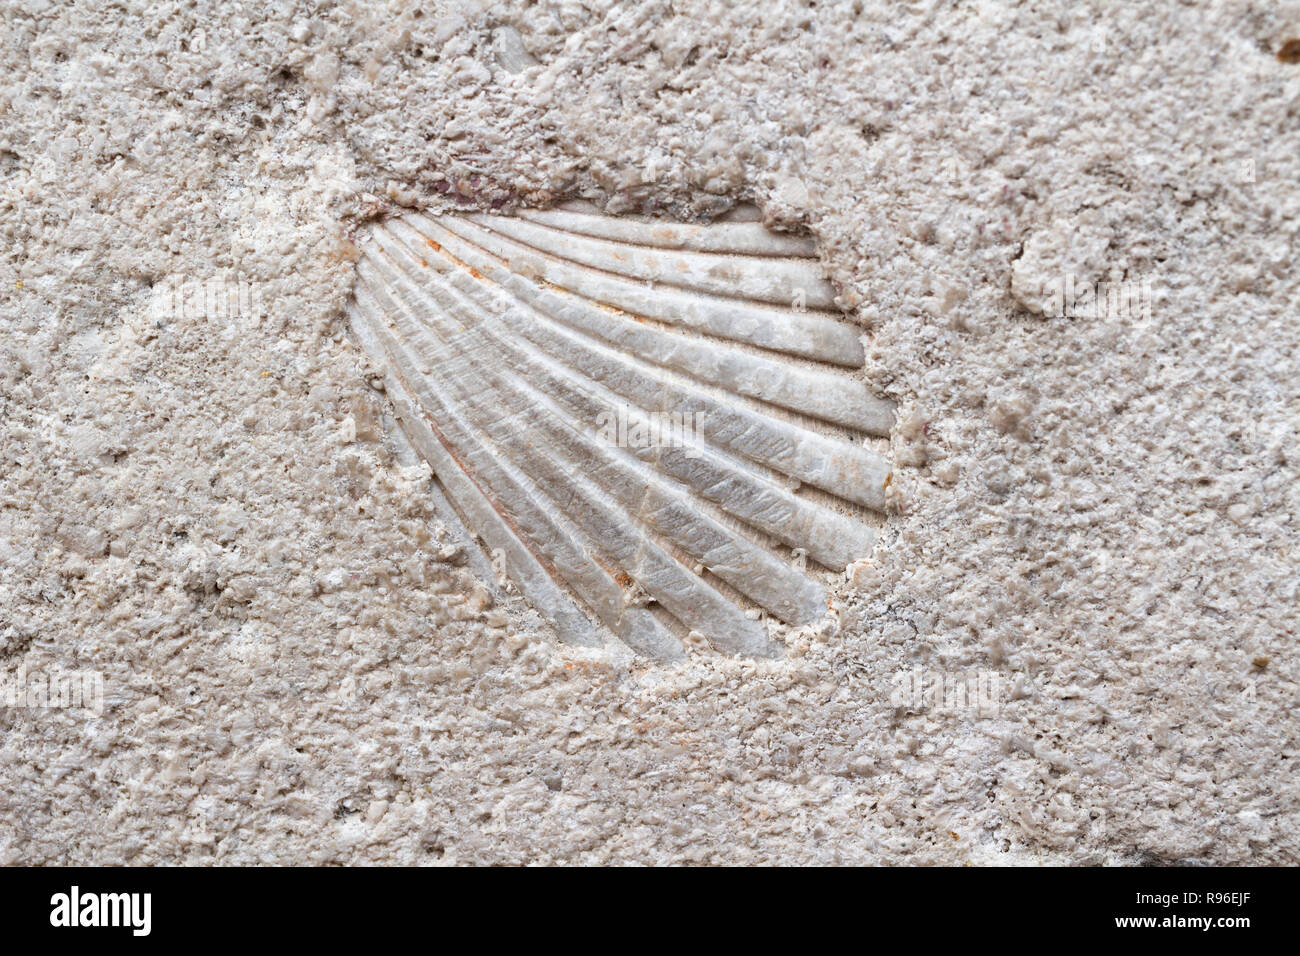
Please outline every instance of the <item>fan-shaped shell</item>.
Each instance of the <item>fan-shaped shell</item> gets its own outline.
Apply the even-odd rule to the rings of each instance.
[[[358,340],[388,369],[386,390],[406,438],[431,465],[445,498],[444,518],[484,546],[479,566],[487,574],[490,559],[567,641],[595,645],[613,637],[640,653],[665,660],[682,656],[682,635],[695,630],[722,652],[757,655],[776,653],[763,612],[794,626],[815,622],[827,612],[826,569],[838,570],[871,552],[890,468],[864,437],[888,435],[893,411],[853,373],[865,362],[860,330],[838,312],[810,240],[771,232],[755,221],[688,225],[556,209],[506,216],[406,214],[375,227],[363,249],[351,318]]]

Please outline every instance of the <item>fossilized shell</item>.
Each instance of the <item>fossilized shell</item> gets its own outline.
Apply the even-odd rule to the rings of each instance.
[[[436,474],[444,520],[484,546],[475,563],[486,576],[494,565],[567,642],[595,645],[614,638],[641,654],[665,660],[683,656],[682,636],[696,631],[722,652],[769,656],[782,648],[769,634],[766,613],[792,626],[816,622],[827,613],[827,574],[870,553],[891,469],[865,436],[887,436],[893,411],[852,372],[865,362],[861,332],[840,314],[809,239],[773,233],[756,222],[729,221],[700,226],[604,216],[569,208],[505,216],[406,214],[376,227],[363,248],[351,318],[359,342],[388,368],[386,389],[405,436]]]

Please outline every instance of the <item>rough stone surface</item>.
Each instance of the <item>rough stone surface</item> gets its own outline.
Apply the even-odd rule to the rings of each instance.
[[[1300,213],[1299,66],[1275,55],[1300,29],[1296,2],[1181,4],[775,2],[58,3],[5,3],[0,125],[0,677],[82,669],[104,674],[103,712],[0,706],[0,863],[1297,862],[1296,600],[1300,347],[1294,262]],[[392,206],[507,208],[569,198],[698,218],[754,201],[772,224],[811,228],[830,274],[873,337],[867,382],[901,409],[892,444],[897,514],[837,595],[838,626],[793,636],[784,661],[728,659],[699,648],[682,665],[625,664],[556,644],[517,602],[493,607],[432,513],[425,473],[385,441],[384,400],[343,319],[360,225]],[[1087,284],[1116,275],[1151,284],[1151,317],[1056,317],[1046,290],[1068,272]],[[991,716],[956,706],[895,706],[899,672],[954,677],[992,671],[1005,687]],[[158,295],[175,280],[248,283],[257,306],[228,321],[185,308],[159,317]]]

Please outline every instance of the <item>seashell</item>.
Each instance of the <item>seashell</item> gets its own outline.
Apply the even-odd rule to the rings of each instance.
[[[721,653],[774,656],[783,646],[769,632],[767,615],[792,627],[816,623],[827,614],[829,578],[872,550],[891,470],[867,436],[888,436],[894,411],[854,374],[865,362],[861,331],[839,313],[810,239],[769,232],[759,222],[725,221],[702,225],[608,216],[569,207],[504,216],[406,213],[375,227],[363,245],[350,319],[360,344],[387,369],[385,389],[405,442],[434,469],[443,521],[483,547],[472,560],[485,580],[509,581],[567,642],[593,646],[616,640],[639,654],[666,661],[684,656],[683,638],[696,631]]]

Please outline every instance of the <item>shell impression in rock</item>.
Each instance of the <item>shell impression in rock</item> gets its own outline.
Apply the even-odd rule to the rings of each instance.
[[[861,331],[838,311],[810,239],[775,233],[750,220],[694,225],[595,214],[570,207],[505,216],[405,214],[375,227],[363,246],[350,316],[357,339],[387,370],[385,387],[405,439],[433,468],[444,521],[483,546],[472,557],[480,573],[509,580],[565,641],[589,646],[616,641],[647,657],[668,660],[684,656],[682,638],[695,632],[724,654],[774,655],[783,648],[769,633],[767,615],[794,626],[816,623],[828,613],[828,578],[871,552],[891,469],[867,436],[887,436],[894,413],[855,373],[865,361]]]

